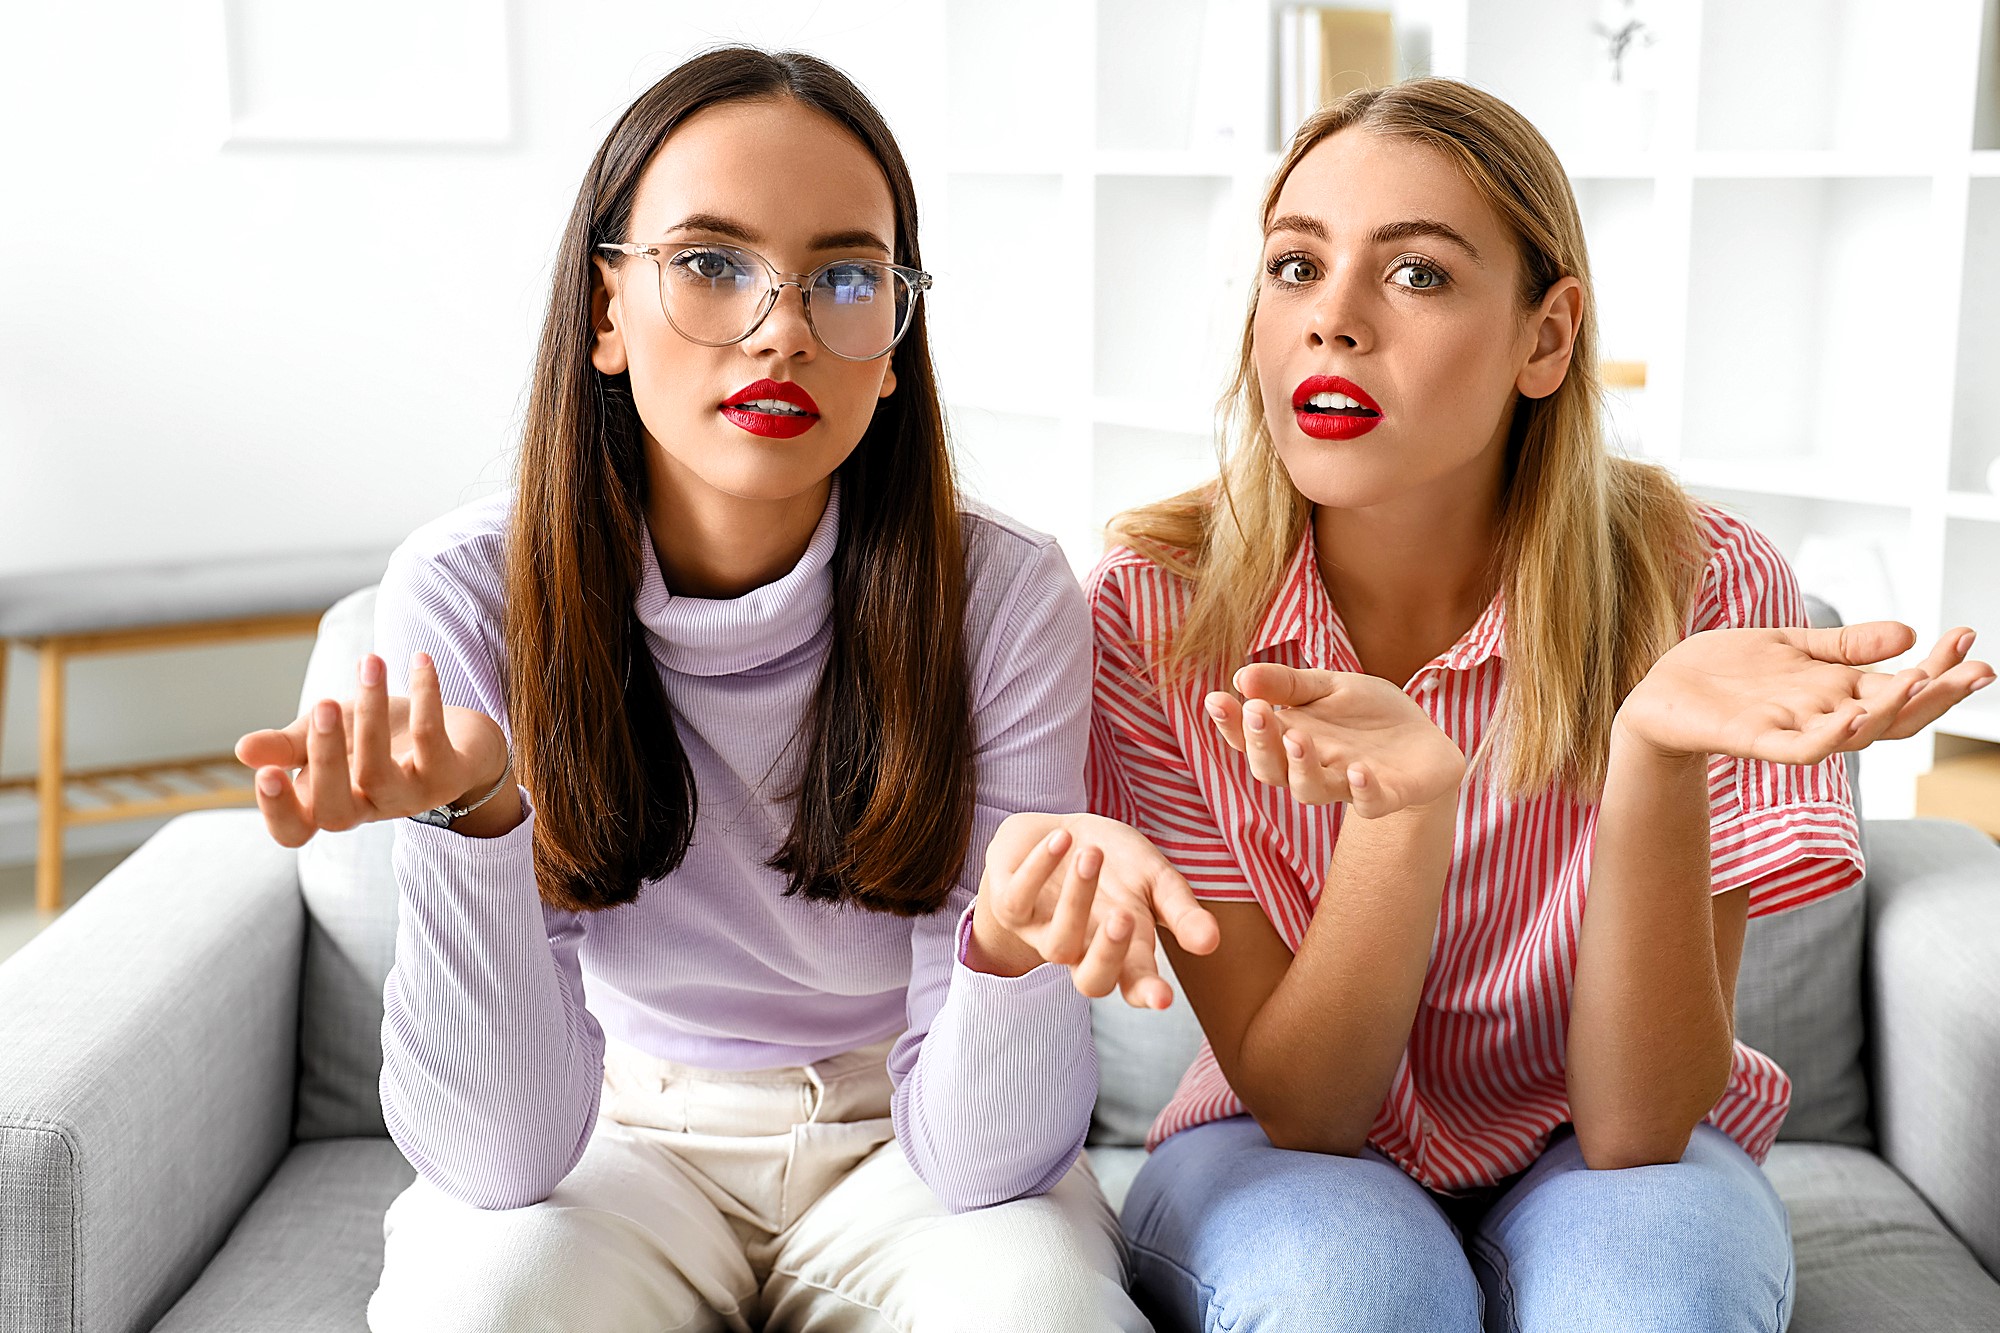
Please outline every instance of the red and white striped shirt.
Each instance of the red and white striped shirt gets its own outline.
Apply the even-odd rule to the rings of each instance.
[[[1598,808],[1555,789],[1517,800],[1498,793],[1483,763],[1467,773],[1432,953],[1412,1031],[1368,1141],[1424,1186],[1455,1191],[1497,1182],[1531,1165],[1569,1115],[1565,1078],[1566,1030]],[[1201,705],[1206,692],[1227,687],[1223,674],[1159,688],[1148,647],[1170,642],[1191,603],[1193,586],[1123,546],[1105,556],[1088,580],[1096,643],[1094,718],[1088,776],[1092,810],[1129,823],[1151,838],[1206,900],[1258,902],[1292,951],[1300,948],[1329,864],[1345,807],[1303,805],[1252,778],[1245,759],[1227,747]],[[1714,893],[1747,890],[1752,917],[1794,908],[1858,883],[1863,863],[1845,766],[1837,757],[1810,768],[1718,758],[1710,764]],[[1700,512],[1712,550],[1689,629],[1805,625],[1797,578],[1767,539],[1736,517],[1705,507]],[[1404,689],[1469,757],[1479,747],[1501,692],[1505,649],[1503,604],[1498,597],[1455,646],[1420,669]],[[1363,670],[1319,575],[1310,526],[1246,659],[1343,672]],[[1707,1118],[1762,1162],[1789,1106],[1790,1080],[1770,1058],[1737,1042],[1727,1088]],[[1149,1147],[1185,1128],[1245,1111],[1205,1044],[1149,1135]]]

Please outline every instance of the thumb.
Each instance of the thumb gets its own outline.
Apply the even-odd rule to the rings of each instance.
[[[1308,704],[1334,693],[1337,682],[1336,674],[1326,671],[1294,668],[1274,663],[1253,663],[1242,668],[1236,673],[1233,682],[1243,697],[1260,699],[1275,705],[1294,706]]]
[[[1860,666],[1893,658],[1909,650],[1915,643],[1915,631],[1908,625],[1895,621],[1872,621],[1852,625],[1822,629],[1789,628],[1783,631],[1791,643],[1815,659],[1824,662]]]

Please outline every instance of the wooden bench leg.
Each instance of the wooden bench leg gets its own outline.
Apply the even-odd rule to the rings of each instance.
[[[37,777],[39,803],[38,850],[36,870],[36,901],[39,912],[56,913],[63,908],[64,782],[65,651],[59,639],[40,642],[40,759]]]

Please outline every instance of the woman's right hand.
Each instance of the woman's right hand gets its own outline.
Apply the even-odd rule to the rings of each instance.
[[[1456,797],[1467,763],[1461,750],[1401,688],[1372,675],[1291,668],[1262,662],[1239,669],[1233,683],[1245,697],[1242,703],[1222,691],[1207,694],[1204,705],[1227,744],[1247,757],[1253,776],[1262,783],[1288,789],[1301,804],[1346,803],[1355,814],[1367,820]]]
[[[318,830],[342,831],[367,822],[411,816],[438,806],[478,799],[500,779],[508,762],[508,743],[498,723],[478,710],[443,705],[435,663],[423,652],[413,657],[408,698],[388,695],[383,659],[370,653],[358,664],[359,694],[345,703],[322,699],[288,727],[249,732],[235,745],[237,759],[254,769],[258,804],[274,840],[287,847],[303,846]],[[479,815],[484,815],[510,795],[503,791]],[[512,799],[512,823],[519,823],[518,798]]]

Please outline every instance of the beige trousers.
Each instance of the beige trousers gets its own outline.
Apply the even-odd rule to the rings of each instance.
[[[702,1333],[945,1333],[962,1329],[990,1333],[1151,1333],[1127,1295],[1120,1228],[1087,1165],[1080,1161],[1048,1195],[950,1215],[908,1164],[891,1131],[887,1042],[807,1066],[738,1073],[703,1070],[653,1058],[617,1043],[608,1048],[600,1116],[582,1160],[546,1201],[516,1210],[483,1210],[457,1201],[420,1179],[394,1201],[385,1219],[385,1266],[367,1315],[373,1333],[453,1332]]]

